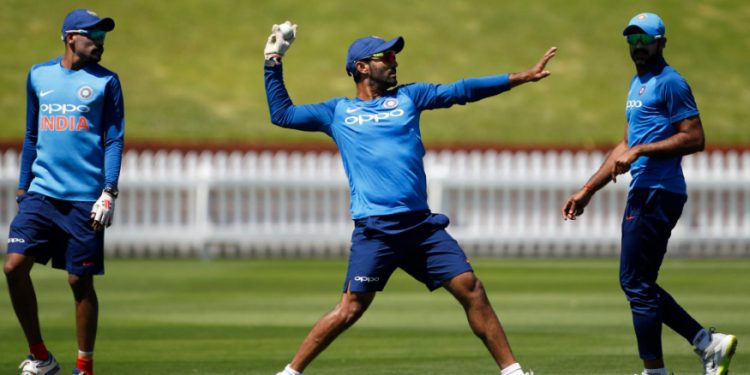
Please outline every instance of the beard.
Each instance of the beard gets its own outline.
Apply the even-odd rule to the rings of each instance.
[[[97,63],[101,60],[104,49],[103,47],[93,47],[87,50],[83,48],[77,50],[73,47],[73,52],[77,55],[80,60],[85,63]]]
[[[632,60],[636,66],[643,67],[651,66],[660,60],[661,54],[659,50],[651,51],[646,48],[638,48],[630,51],[630,55]]]
[[[395,69],[389,70],[375,76],[370,76],[371,80],[379,86],[387,88],[393,87],[397,85],[398,83]]]

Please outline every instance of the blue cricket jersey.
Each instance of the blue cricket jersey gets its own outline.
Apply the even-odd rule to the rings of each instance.
[[[89,64],[79,70],[66,69],[61,64],[61,57],[47,62],[33,66],[28,75],[27,86],[27,124],[18,187],[54,198],[73,201],[96,201],[105,186],[117,187],[120,171],[124,132],[124,110],[122,94],[118,75],[97,64]]]
[[[426,179],[423,162],[424,151],[419,124],[421,111],[440,108],[447,108],[455,104],[463,104],[501,93],[510,89],[508,74],[463,80],[450,84],[416,83],[398,86],[390,90],[382,97],[367,101],[356,98],[335,98],[319,104],[293,105],[284,85],[281,64],[273,67],[265,66],[265,81],[267,98],[272,122],[283,127],[309,131],[321,131],[330,136],[337,144],[349,183],[351,198],[350,205],[353,219],[423,210],[428,209]]]
[[[626,104],[626,114],[628,125],[628,147],[661,141],[677,134],[674,124],[699,114],[691,89],[683,77],[663,60],[655,68],[642,76],[636,74],[631,83]],[[631,166],[630,172],[632,176],[631,187],[656,188],[663,189],[680,194],[687,194],[686,185],[681,166],[682,156],[663,158],[641,156]]]

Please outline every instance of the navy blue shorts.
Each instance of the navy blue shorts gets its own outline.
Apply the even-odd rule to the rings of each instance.
[[[465,254],[458,244],[445,230],[450,222],[445,215],[432,213],[427,210],[383,216],[376,216],[355,220],[355,228],[352,235],[352,244],[347,274],[343,291],[362,292],[382,291],[394,270],[400,268],[427,286],[430,291],[437,289],[445,282],[463,273],[474,272]]]
[[[104,273],[103,250],[104,235],[102,231],[95,231],[91,226],[90,212],[94,202],[67,201],[51,198],[31,191],[17,198],[20,211],[11,223],[7,251],[11,253],[17,253],[34,258],[37,263],[46,264],[52,259],[52,267],[65,270],[74,275],[98,275]]]

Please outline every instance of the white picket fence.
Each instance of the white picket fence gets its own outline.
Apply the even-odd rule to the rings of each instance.
[[[275,152],[192,152],[144,151],[125,153],[114,224],[106,233],[107,252],[111,255],[132,256],[339,256],[347,254],[352,224],[349,209],[349,192],[339,155],[332,153]],[[563,201],[594,172],[605,156],[599,152],[551,151],[510,152],[428,152],[425,158],[431,209],[451,217],[449,229],[469,254],[483,256],[610,256],[619,253],[620,224],[629,179],[625,177],[598,192],[582,217],[575,221],[562,221],[560,211]],[[750,256],[750,151],[717,151],[688,157],[683,162],[690,196],[681,220],[673,233],[669,251],[675,256]],[[18,154],[11,150],[0,154],[0,226],[6,229],[18,209],[14,199],[18,175]]]

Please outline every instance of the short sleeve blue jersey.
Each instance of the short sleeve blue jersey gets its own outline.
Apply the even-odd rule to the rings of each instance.
[[[423,164],[424,148],[419,124],[421,111],[430,109],[447,108],[455,104],[463,104],[501,93],[510,89],[508,75],[501,75],[468,79],[445,85],[422,83],[403,85],[390,90],[382,97],[367,101],[356,98],[335,98],[322,103],[294,106],[283,84],[281,65],[265,68],[265,80],[268,103],[273,123],[285,127],[309,131],[321,131],[330,136],[338,146],[350,187],[352,217],[355,219],[428,209],[427,199],[426,178]]]
[[[33,66],[29,73],[27,83],[27,121],[19,184],[19,188],[35,192],[58,199],[74,201],[95,201],[105,186],[117,187],[120,171],[124,131],[124,110],[120,83],[117,75],[97,64],[89,64],[79,70],[68,70],[61,65],[61,57]]]
[[[640,76],[636,74],[631,83],[626,104],[626,114],[628,125],[628,143],[629,147],[661,141],[676,134],[675,124],[687,118],[700,115],[691,90],[685,79],[663,60],[656,67],[646,74]],[[642,156],[633,163],[630,170],[632,176],[631,187],[658,188],[681,194],[686,194],[686,185],[681,166],[681,157],[658,158]]]

